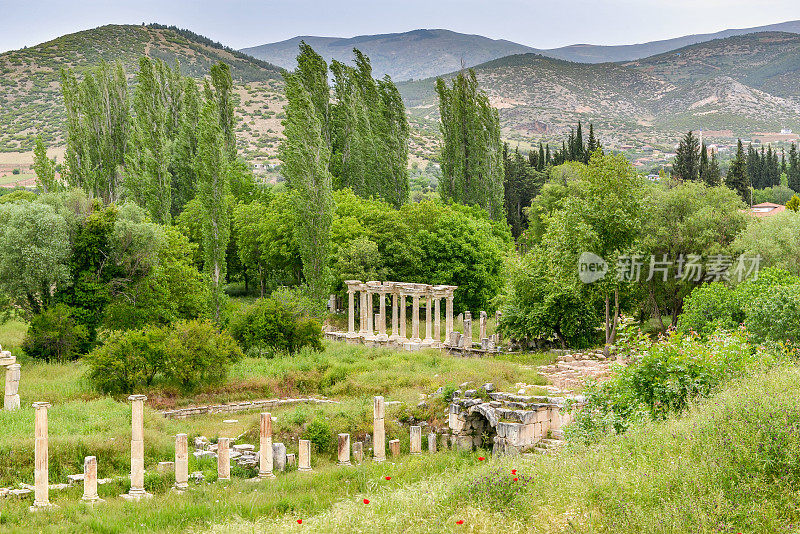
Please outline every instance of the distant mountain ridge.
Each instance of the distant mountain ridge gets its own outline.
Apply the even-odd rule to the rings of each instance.
[[[287,69],[294,69],[299,42],[304,41],[311,46],[329,62],[333,59],[346,62],[352,60],[352,48],[357,47],[371,58],[375,76],[389,74],[395,82],[433,77],[457,70],[463,65],[469,67],[514,54],[535,53],[548,57],[583,63],[623,62],[636,60],[695,44],[728,37],[767,31],[777,31],[800,34],[800,20],[743,29],[729,29],[714,33],[690,35],[645,43],[613,46],[578,44],[550,49],[539,49],[505,40],[497,40],[478,35],[470,35],[443,29],[421,29],[400,33],[358,36],[349,38],[309,36],[300,36],[279,42],[244,48],[242,52]]]

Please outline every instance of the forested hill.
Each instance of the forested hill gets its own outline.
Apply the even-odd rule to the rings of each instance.
[[[737,36],[696,45],[627,64],[610,63],[586,64],[553,59],[536,54],[522,54],[494,60],[475,67],[479,83],[487,91],[494,106],[499,108],[504,137],[512,141],[539,138],[558,140],[578,121],[591,122],[608,140],[671,144],[686,130],[726,130],[745,138],[757,131],[779,131],[783,127],[800,130],[800,86],[796,83],[800,61],[800,35],[780,32],[770,32]],[[438,111],[433,79],[398,84],[412,115],[420,119],[436,120]]]
[[[171,64],[178,61],[184,74],[200,77],[206,74],[213,63],[224,60],[230,67],[235,82],[277,82],[280,78],[279,69],[273,65],[228,48],[189,31],[154,24],[146,26],[128,25],[110,25],[66,35],[35,46],[0,54],[0,151],[31,150],[36,133],[42,133],[51,144],[59,144],[63,126],[64,110],[60,92],[60,67],[71,67],[80,72],[101,62],[121,61],[130,75],[138,69],[137,60],[144,55],[162,59]]]

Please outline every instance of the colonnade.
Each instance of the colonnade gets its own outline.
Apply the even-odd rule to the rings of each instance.
[[[346,336],[349,339],[361,338],[366,342],[408,344],[418,346],[441,346],[441,300],[445,298],[445,340],[453,330],[453,295],[458,286],[370,281],[365,283],[357,280],[346,280],[348,296],[348,330]],[[407,297],[411,299],[412,312],[411,337],[407,337],[406,317]],[[391,299],[391,335],[387,335],[387,299]],[[424,302],[425,322],[424,332],[421,332],[420,307]],[[356,293],[358,293],[359,320],[356,326]],[[373,315],[376,295],[378,299],[378,313]]]

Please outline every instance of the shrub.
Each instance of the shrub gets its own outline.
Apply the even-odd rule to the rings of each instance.
[[[96,388],[105,393],[114,394],[131,393],[151,385],[158,379],[169,385],[188,391],[197,390],[200,386],[218,383],[226,376],[229,365],[242,357],[241,350],[229,334],[219,332],[209,321],[180,321],[173,326],[159,328],[147,327],[143,329],[111,333],[103,345],[93,351],[87,358],[90,367],[89,378]]]
[[[789,286],[783,286],[771,287],[761,292],[750,301],[745,304],[746,319],[745,324],[756,340],[760,342],[771,341],[786,341],[793,344],[800,342],[800,283]]]
[[[303,315],[290,305],[271,298],[257,300],[257,302],[231,321],[231,330],[234,337],[249,354],[254,349],[273,354],[277,352],[295,353],[305,346],[315,350],[322,350],[322,332],[320,324],[316,319]]]
[[[88,338],[88,330],[82,325],[76,325],[70,307],[63,304],[58,304],[34,316],[22,344],[22,348],[29,357],[48,361],[64,362],[75,358]]]
[[[328,422],[321,417],[317,417],[310,423],[303,434],[303,438],[311,441],[317,452],[332,452],[335,445],[331,428]]]

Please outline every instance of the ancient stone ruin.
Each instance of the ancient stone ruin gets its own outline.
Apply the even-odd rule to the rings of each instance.
[[[6,368],[5,377],[5,391],[3,408],[10,411],[20,409],[20,399],[18,391],[21,374],[20,370],[21,366],[16,361],[15,357],[8,351],[3,351],[0,346],[0,364]]]
[[[487,384],[478,390],[456,391],[449,409],[449,426],[452,433],[453,444],[461,450],[471,450],[475,448],[491,448],[494,454],[516,454],[543,448],[539,445],[549,444],[550,439],[560,439],[562,435],[561,428],[571,420],[571,407],[580,405],[584,399],[577,397],[569,399],[565,397],[540,397],[494,392],[492,384]]]

